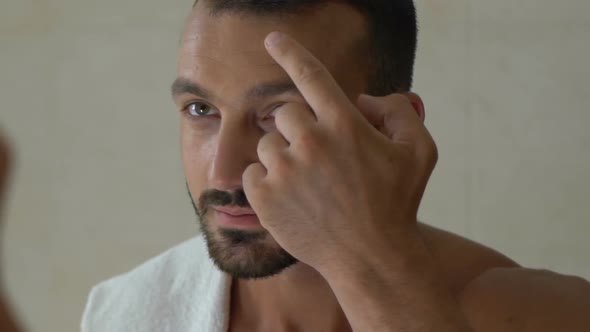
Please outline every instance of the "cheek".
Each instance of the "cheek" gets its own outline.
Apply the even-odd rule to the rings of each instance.
[[[214,156],[217,135],[212,131],[202,131],[196,130],[190,126],[185,126],[181,124],[181,135],[180,139],[181,147],[181,152],[185,177],[194,198],[200,194],[207,186],[208,171]]]

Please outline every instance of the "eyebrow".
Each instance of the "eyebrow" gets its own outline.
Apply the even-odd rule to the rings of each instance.
[[[182,78],[178,78],[172,83],[171,89],[172,97],[176,97],[183,94],[191,94],[203,97],[203,98],[210,99],[212,95],[208,90],[196,83],[186,79]]]
[[[300,94],[300,93],[296,86],[290,78],[284,79],[274,81],[261,83],[253,87],[244,94],[243,98],[248,100],[257,99],[263,99],[286,93]],[[196,82],[183,78],[178,78],[173,83],[171,87],[171,91],[173,98],[183,94],[190,94],[202,97],[206,99],[215,99],[215,95],[210,91]]]

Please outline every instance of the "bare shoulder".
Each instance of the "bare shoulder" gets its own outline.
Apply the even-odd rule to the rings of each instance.
[[[485,246],[455,234],[423,224],[419,224],[421,233],[432,254],[439,265],[438,267],[446,278],[450,288],[454,294],[458,294],[470,283],[488,270],[496,268],[509,268],[520,267],[517,263],[494,249]]]
[[[580,277],[563,275],[546,270],[537,270],[521,268],[495,268],[485,272],[466,286],[459,298],[465,313],[476,331],[534,331],[538,332],[549,331],[563,331],[578,332],[587,331],[590,324],[590,282]]]
[[[452,291],[460,302],[466,315],[475,331],[479,332],[496,331],[532,332],[559,331],[577,332],[587,331],[590,324],[590,282],[580,277],[564,275],[546,270],[538,270],[523,268],[506,256],[488,247],[462,237],[424,224],[420,224],[421,233],[436,260]]]

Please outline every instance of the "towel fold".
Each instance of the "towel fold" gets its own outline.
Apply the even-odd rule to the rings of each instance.
[[[168,332],[194,332],[198,331],[211,332],[226,332],[228,328],[230,299],[231,277],[219,270],[210,259],[203,236],[199,235],[174,247],[127,273],[102,282],[91,290],[81,323],[81,332]]]

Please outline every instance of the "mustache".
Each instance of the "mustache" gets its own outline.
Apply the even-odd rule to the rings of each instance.
[[[251,208],[245,193],[242,189],[231,191],[225,191],[214,189],[207,189],[201,193],[196,204],[187,185],[187,190],[193,206],[197,214],[201,217],[207,214],[208,210],[213,206],[236,206],[240,207]]]

